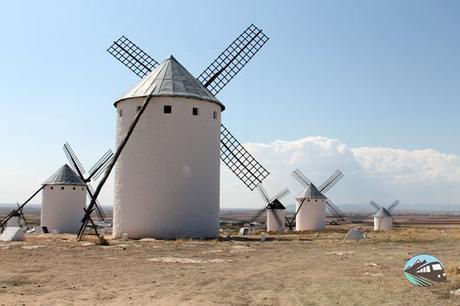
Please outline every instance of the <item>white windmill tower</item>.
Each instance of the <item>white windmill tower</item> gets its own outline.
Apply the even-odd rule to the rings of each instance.
[[[388,231],[392,230],[393,226],[393,218],[391,213],[394,208],[400,204],[399,200],[395,200],[388,208],[386,208],[382,205],[379,204],[372,200],[370,203],[371,206],[376,209],[377,212],[373,215],[374,219],[374,231]]]
[[[97,179],[104,171],[112,160],[113,154],[109,149],[88,172],[87,177],[83,176],[86,172],[76,155],[68,143],[65,143],[63,148],[71,166],[64,165],[47,180],[23,203],[16,209],[12,211],[0,221],[0,232],[4,230],[6,226],[11,226],[20,224],[20,217],[24,226],[26,222],[23,209],[36,195],[42,191],[42,199],[41,222],[42,226],[46,226],[51,230],[62,232],[77,233],[81,225],[81,217],[86,206],[86,200],[81,198],[81,194],[87,195],[91,200],[93,197],[93,190],[90,182]],[[96,213],[101,221],[104,221],[105,215],[102,209],[100,202],[96,200],[94,204]],[[91,219],[94,230],[97,232],[96,226]]]
[[[285,231],[286,219],[286,209],[284,205],[280,201],[280,199],[288,195],[291,192],[286,188],[281,191],[273,197],[269,197],[265,189],[262,184],[258,184],[258,189],[261,196],[266,204],[266,206],[257,213],[252,219],[249,223],[254,222],[262,213],[266,211],[266,215],[267,219],[266,226],[267,232],[280,232]]]
[[[66,164],[60,168],[48,179],[43,183],[42,198],[41,221],[41,226],[46,226],[50,232],[54,231],[62,233],[77,233],[81,224],[81,217],[86,206],[86,183]]]
[[[333,215],[339,219],[343,220],[344,216],[343,212],[323,194],[328,191],[343,177],[343,173],[339,169],[332,175],[318,188],[298,169],[292,171],[292,175],[305,189],[300,195],[296,197],[296,212],[291,222],[291,226],[295,219],[296,231],[315,230],[320,230],[325,227],[326,217],[326,206]]]
[[[165,238],[192,237],[216,237],[218,233],[219,215],[219,147],[221,159],[251,191],[269,174],[241,145],[221,123],[220,113],[225,107],[215,96],[244,66],[268,40],[261,30],[251,24],[197,79],[190,73],[172,56],[160,64],[123,36],[108,49],[110,53],[143,79],[115,103],[118,112],[117,125],[117,153],[95,192],[79,234],[80,238],[87,223],[87,217],[93,209],[93,204],[112,168],[116,165],[113,228],[113,237],[119,237],[126,232],[130,238],[148,237]]]

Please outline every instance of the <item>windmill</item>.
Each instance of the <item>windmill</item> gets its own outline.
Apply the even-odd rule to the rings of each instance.
[[[255,216],[251,219],[250,223],[254,222],[262,213],[267,212],[267,231],[272,232],[285,231],[286,215],[286,209],[284,205],[280,201],[280,199],[286,196],[290,193],[289,189],[284,189],[272,197],[269,197],[268,194],[262,184],[259,184],[258,187],[259,192],[266,205],[263,209],[259,210]]]
[[[262,31],[252,24],[231,43],[197,78],[204,87],[216,96],[252,58],[264,45],[269,39]],[[241,144],[225,126],[221,123],[221,132],[220,145],[221,159],[230,170],[252,191],[270,174]],[[127,38],[123,35],[111,45],[107,51],[139,77],[143,78],[160,65],[160,64]]]
[[[377,211],[374,215],[374,230],[377,231],[388,231],[392,229],[393,225],[393,218],[391,212],[400,204],[400,200],[396,200],[386,208],[382,205],[379,204],[373,200],[368,203]]]
[[[120,130],[117,143],[119,144],[113,160],[95,191],[93,198],[85,215],[79,235],[80,239],[87,224],[87,217],[93,209],[95,201],[107,178],[128,142],[151,100],[162,103],[163,114],[173,114],[176,107],[180,112],[186,102],[179,97],[193,99],[188,101],[194,103],[193,116],[199,116],[203,111],[212,113],[212,118],[219,123],[219,129],[216,135],[220,135],[220,158],[233,173],[251,190],[255,189],[270,173],[251,155],[220,121],[220,113],[225,107],[214,97],[246,65],[268,40],[266,35],[254,25],[251,25],[240,35],[195,79],[173,56],[161,64],[155,60],[124,36],[114,42],[107,51],[142,79],[135,87],[115,103],[118,111],[117,125]],[[122,197],[119,192],[142,202],[140,193],[131,196],[125,187],[130,181],[122,179],[131,171],[123,164],[131,164],[129,156],[133,156],[132,149],[130,154],[123,154],[124,162],[117,166],[117,173],[125,173],[116,177],[114,212],[114,236],[120,235],[124,229],[132,232],[134,236],[151,235],[170,237],[177,235],[217,235],[218,221],[218,206],[212,208],[213,213],[209,215],[206,222],[214,224],[204,232],[190,233],[191,228],[200,228],[204,226],[189,225],[188,229],[167,229],[169,225],[162,223],[174,221],[158,220],[157,225],[162,229],[155,230],[143,228],[153,223],[148,214],[140,215],[134,210],[129,211],[118,205],[116,200]],[[214,178],[207,193],[214,192],[214,199],[218,193],[218,178]],[[210,135],[209,140],[214,137],[213,127],[202,132]],[[208,170],[218,174],[215,169],[213,158],[208,161],[212,167]],[[126,220],[144,219],[134,224],[126,224]],[[155,198],[161,197],[167,186],[155,194]],[[140,124],[149,125],[151,129],[154,124],[146,119]],[[147,110],[148,116],[154,116],[151,112],[159,110],[151,108]],[[163,130],[163,126],[156,126],[163,132],[168,135],[168,130]],[[176,122],[180,125],[192,125],[188,122]],[[179,134],[190,132],[187,126]],[[213,153],[213,148],[208,140],[209,151]],[[214,104],[204,104],[195,100],[210,102]],[[178,99],[158,99],[166,96]],[[128,104],[128,100],[137,104],[135,108],[131,107],[134,103]],[[190,171],[190,164],[188,164],[185,171]],[[158,146],[152,150],[162,150]],[[143,186],[134,186],[133,190]],[[149,172],[144,167],[143,172]],[[164,183],[158,181],[158,186]],[[156,209],[156,216],[160,212]],[[147,187],[142,187],[148,192]],[[196,194],[206,193],[202,191]],[[130,119],[125,119],[125,115]],[[182,225],[187,226],[186,222]]]
[[[86,171],[79,159],[73,150],[69,143],[66,142],[63,147],[63,150],[66,156],[73,171],[75,171],[83,182],[85,182],[87,191],[87,195],[90,201],[93,198],[94,190],[90,182],[97,180],[107,167],[113,157],[113,153],[110,149],[105,153],[101,157],[88,172],[88,174],[85,178]],[[106,216],[99,201],[96,198],[95,206],[95,210],[97,215],[101,221],[105,221]]]
[[[328,191],[343,178],[343,174],[340,170],[336,170],[331,176],[318,187],[317,187],[298,169],[296,169],[290,174],[306,189],[296,198],[297,202],[296,212],[290,222],[290,227],[292,227],[295,220],[296,230],[315,230],[324,228],[326,213],[325,208],[327,207],[331,214],[340,220],[344,220],[345,215],[331,200],[324,195]]]
[[[25,222],[24,213],[23,214],[23,209],[41,190],[45,187],[43,186],[42,186],[32,194],[26,201],[19,205],[19,203],[17,208],[12,211],[7,215],[0,221],[0,233],[3,232],[3,231],[8,224],[9,221],[20,216],[22,217],[24,222]]]
[[[77,233],[81,222],[81,214],[86,208],[87,184],[69,165],[65,164],[50,176],[43,184],[44,188],[42,192],[41,223],[42,228],[46,227],[50,232],[59,233]]]

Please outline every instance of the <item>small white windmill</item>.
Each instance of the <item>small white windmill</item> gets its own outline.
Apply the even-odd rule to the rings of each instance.
[[[289,189],[284,189],[274,196],[269,198],[268,194],[262,184],[259,184],[257,187],[260,194],[262,198],[267,205],[257,213],[252,219],[250,223],[254,222],[263,212],[267,211],[267,223],[266,221],[267,232],[274,232],[285,231],[286,219],[286,209],[284,205],[280,201],[280,199],[286,196],[290,193]]]
[[[296,231],[313,230],[319,230],[325,228],[326,214],[326,206],[332,214],[339,219],[343,220],[345,215],[332,201],[325,196],[324,193],[330,190],[344,175],[340,170],[336,170],[326,181],[317,188],[299,169],[295,169],[291,174],[305,189],[300,195],[296,197],[296,212],[290,223],[290,227],[292,227],[295,220]]]
[[[370,203],[371,206],[376,209],[377,212],[374,215],[374,230],[377,231],[389,231],[392,229],[393,225],[393,218],[391,212],[400,204],[399,200],[395,200],[391,205],[386,208],[383,206],[372,200]]]

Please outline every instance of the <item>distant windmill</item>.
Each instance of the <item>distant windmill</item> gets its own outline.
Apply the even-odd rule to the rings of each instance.
[[[259,184],[258,187],[259,192],[262,198],[267,205],[257,213],[252,219],[250,223],[254,222],[263,212],[267,212],[267,232],[273,232],[284,231],[286,222],[286,209],[284,205],[280,201],[280,199],[288,195],[291,192],[286,188],[281,191],[273,197],[269,197],[265,189],[262,184]]]
[[[23,208],[26,205],[21,205],[17,204],[18,207],[12,211],[0,221],[0,234],[4,231],[6,227],[10,227],[11,226],[15,227],[23,225],[26,225],[26,220],[24,215]]]
[[[88,172],[88,174],[85,178],[86,171],[75,153],[69,143],[66,142],[63,147],[64,152],[69,162],[70,167],[73,169],[83,182],[85,182],[87,191],[87,196],[91,202],[94,192],[91,182],[97,180],[100,176],[105,170],[113,157],[113,152],[109,149],[94,165]],[[96,198],[95,206],[95,210],[97,215],[101,221],[105,221],[106,216],[99,201]]]
[[[344,175],[340,170],[336,170],[326,181],[317,188],[299,169],[295,169],[291,174],[305,189],[297,198],[296,212],[290,223],[290,227],[292,227],[295,220],[296,230],[300,231],[305,230],[317,230],[325,227],[326,208],[327,207],[332,215],[340,220],[344,220],[345,214],[328,198],[324,194],[332,188]]]
[[[377,209],[374,215],[374,230],[377,231],[388,231],[392,229],[393,225],[393,218],[391,212],[400,204],[400,200],[395,200],[391,205],[386,208],[382,205],[379,204],[373,200],[369,203],[373,208]]]
[[[219,169],[214,160],[214,142],[220,133],[220,158],[241,181],[252,191],[270,174],[220,122],[220,114],[225,106],[214,96],[243,68],[268,40],[267,36],[253,24],[241,33],[196,79],[172,56],[160,64],[124,36],[113,43],[108,52],[143,79],[115,103],[118,112],[117,125],[117,139],[118,147],[113,161],[93,194],[96,198],[118,159],[122,155],[115,176],[114,224],[113,233],[116,238],[125,232],[132,237],[154,236],[163,238],[186,237],[215,237],[218,233],[218,215]],[[94,197],[89,206],[79,236],[80,240],[87,223],[87,217],[94,208]],[[134,131],[144,111],[146,118],[141,121],[143,131]],[[121,154],[131,136],[144,138],[131,141],[126,153]],[[189,175],[194,175],[195,179],[189,182]],[[198,127],[196,121],[201,119],[202,125]],[[181,163],[186,164],[180,169],[176,169]],[[177,206],[168,208],[169,202]],[[147,108],[151,100],[154,106]],[[133,180],[141,183],[134,186]],[[191,167],[202,167],[194,171]],[[140,179],[140,172],[145,176]]]

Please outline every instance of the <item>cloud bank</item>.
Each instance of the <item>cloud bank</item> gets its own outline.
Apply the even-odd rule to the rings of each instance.
[[[301,191],[300,185],[289,175],[296,168],[300,168],[316,185],[320,185],[336,169],[341,169],[345,176],[329,193],[330,198],[340,206],[341,203],[366,203],[373,199],[381,202],[388,203],[397,198],[406,203],[460,203],[460,156],[445,154],[432,149],[416,150],[410,150],[376,147],[365,147],[351,148],[339,140],[318,136],[304,138],[292,141],[277,140],[269,144],[257,143],[248,143],[244,145],[272,174],[263,182],[270,194],[274,194],[283,188],[289,187],[293,193],[285,200],[288,205],[293,203],[295,194]],[[222,169],[221,192],[221,207],[259,207],[263,205],[257,191],[251,192],[223,165]]]
[[[290,173],[298,167],[318,186],[337,169],[341,169],[345,176],[327,195],[340,207],[346,204],[356,204],[367,203],[373,199],[379,202],[389,203],[396,199],[401,200],[402,205],[419,203],[434,204],[460,204],[460,156],[443,153],[432,149],[412,150],[378,147],[364,147],[352,148],[339,140],[317,136],[290,141],[278,140],[268,143],[248,143],[244,145],[272,174],[263,182],[267,190],[272,195],[287,187],[291,190],[291,194],[283,200],[284,204],[293,204],[295,195],[301,191],[301,185],[291,177]],[[0,203],[13,203],[26,199],[54,171],[48,171],[46,167],[34,172],[29,166],[19,169],[11,167],[9,168],[0,168]],[[249,191],[223,163],[221,169],[221,208],[260,208],[264,204],[257,191]],[[101,200],[105,205],[113,203],[113,180],[111,176],[101,195]],[[41,203],[41,195],[31,202]]]

